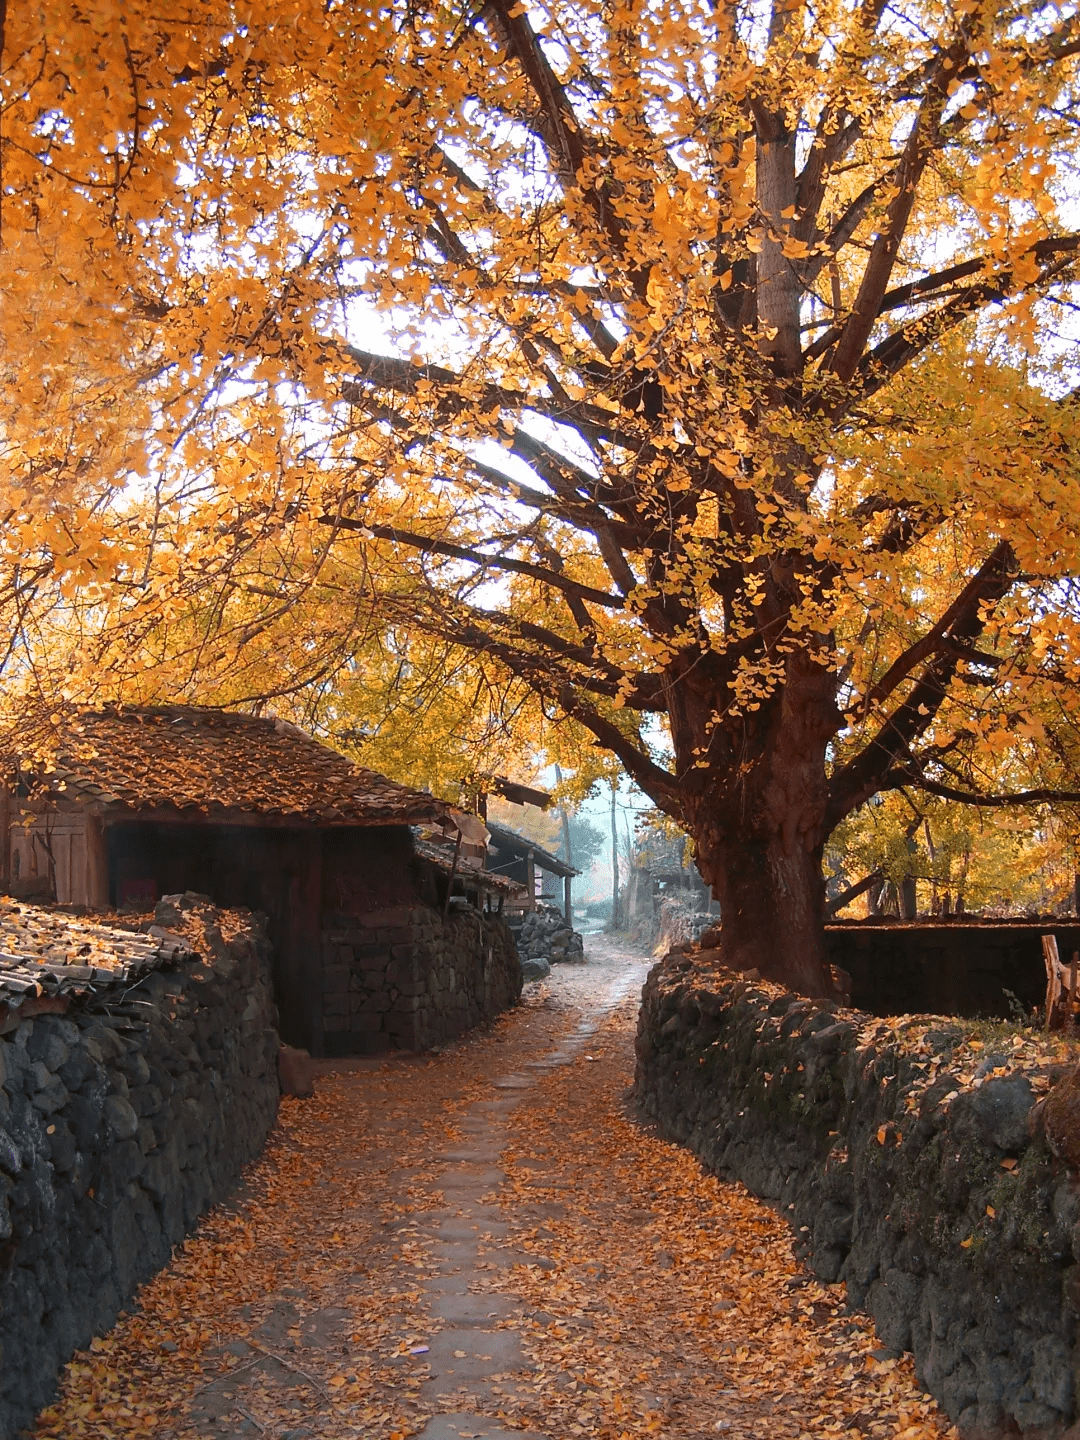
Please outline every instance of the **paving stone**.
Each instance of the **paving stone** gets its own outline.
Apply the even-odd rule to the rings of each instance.
[[[447,1241],[475,1241],[486,1235],[496,1238],[502,1238],[509,1234],[509,1226],[507,1222],[488,1218],[474,1218],[466,1214],[459,1219],[443,1221],[438,1227],[436,1233],[439,1239]]]
[[[467,1293],[463,1294],[450,1294],[438,1297],[431,1306],[431,1314],[435,1318],[457,1326],[479,1325],[509,1318],[522,1310],[522,1303],[513,1297],[492,1293],[486,1294]]]
[[[430,1351],[426,1357],[433,1377],[422,1387],[428,1395],[450,1392],[462,1384],[516,1371],[525,1367],[526,1361],[518,1333],[513,1330],[487,1330],[470,1327],[454,1327],[442,1331],[430,1338]]]
[[[536,1266],[545,1271],[552,1271],[557,1268],[556,1264],[547,1257],[521,1249],[494,1245],[486,1246],[482,1245],[478,1248],[460,1245],[461,1256],[447,1259],[447,1264],[454,1263],[455,1258],[462,1264],[500,1268],[511,1268],[516,1265]],[[447,1244],[446,1249],[457,1248]]]
[[[469,1440],[471,1436],[476,1440],[549,1440],[537,1432],[506,1429],[497,1421],[473,1413],[457,1411],[432,1417],[421,1431],[416,1433],[414,1440]]]
[[[453,1265],[457,1267],[474,1265],[480,1257],[480,1249],[476,1239],[469,1240],[450,1240],[437,1242],[432,1248],[430,1254],[431,1259],[441,1266]]]
[[[445,1193],[448,1189],[459,1190],[490,1190],[504,1183],[507,1177],[502,1169],[491,1167],[482,1168],[475,1165],[449,1167],[434,1184]]]

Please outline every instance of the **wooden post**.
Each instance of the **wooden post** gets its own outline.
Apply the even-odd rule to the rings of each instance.
[[[295,868],[288,879],[288,953],[286,962],[294,1026],[301,1039],[290,1043],[298,1043],[316,1057],[324,1053],[322,953],[321,947],[323,844],[323,832],[314,828],[297,832],[291,847]]]
[[[103,817],[92,811],[85,811],[85,903],[93,910],[105,910],[110,907],[108,837]]]
[[[533,910],[537,909],[536,892],[536,870],[534,853],[530,848],[526,855],[526,883],[528,895],[528,909]]]
[[[564,912],[567,923],[572,926],[573,922],[572,901],[572,877],[568,875],[564,877]]]
[[[7,785],[1,785],[0,790],[0,848],[0,891],[8,894],[11,878],[10,810],[10,793]]]
[[[452,863],[447,883],[447,889],[443,907],[442,915],[443,921],[447,918],[454,879],[456,875],[463,837],[462,831],[458,830]]]
[[[1064,989],[1062,982],[1062,973],[1065,967],[1061,964],[1056,937],[1052,933],[1042,935],[1041,940],[1047,977],[1047,986],[1045,1008],[1045,1029],[1050,1029]]]
[[[612,905],[610,931],[617,931],[619,927],[619,875],[618,852],[617,817],[616,805],[617,795],[617,781],[609,781],[611,788],[611,813],[610,817],[611,827],[612,891]]]

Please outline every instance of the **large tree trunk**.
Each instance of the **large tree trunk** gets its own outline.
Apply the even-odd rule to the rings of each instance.
[[[740,969],[755,968],[768,978],[774,979],[805,995],[825,994],[824,963],[825,888],[821,869],[822,847],[808,851],[799,844],[788,851],[778,833],[765,841],[748,839],[725,850],[716,869],[715,889],[721,908],[722,955],[725,963]]]
[[[826,993],[824,928],[826,900],[822,864],[828,791],[825,765],[827,746],[836,729],[834,674],[806,657],[791,657],[783,690],[724,736],[722,758],[714,736],[709,777],[699,790],[688,780],[683,802],[685,818],[695,841],[697,865],[721,904],[722,958],[736,969],[755,968],[763,975],[811,997]]]

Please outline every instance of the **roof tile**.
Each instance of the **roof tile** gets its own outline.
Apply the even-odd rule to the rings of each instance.
[[[124,804],[136,810],[169,806],[206,812],[237,810],[313,824],[332,822],[347,824],[417,823],[444,814],[448,806],[426,793],[415,791],[354,763],[287,722],[203,707],[173,705],[131,709],[112,707],[70,715],[47,727],[26,725],[8,734],[6,749],[23,774],[35,775],[70,797]],[[55,756],[54,769],[44,758]]]

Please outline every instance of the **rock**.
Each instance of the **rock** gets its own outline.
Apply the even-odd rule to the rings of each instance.
[[[127,1099],[120,1095],[114,1094],[107,1097],[104,1103],[104,1116],[114,1136],[119,1140],[130,1139],[138,1133],[139,1123],[138,1115]]]
[[[279,1085],[282,1094],[305,1098],[313,1095],[314,1067],[310,1054],[306,1050],[283,1044],[279,1048],[277,1061]]]
[[[1033,1118],[1033,1128],[1042,1133],[1052,1152],[1074,1169],[1080,1168],[1080,1065],[1075,1070],[1056,1084]]]
[[[892,1267],[882,1278],[872,1283],[869,1294],[868,1307],[874,1319],[877,1333],[885,1345],[898,1353],[910,1348],[912,1322],[918,1310],[922,1289],[919,1278]]]
[[[0,1128],[0,1166],[11,1175],[16,1175],[21,1170],[23,1161],[22,1153],[10,1135]]]
[[[550,962],[541,956],[530,956],[522,959],[522,970],[523,978],[526,983],[539,981],[548,977],[551,972]]]
[[[49,1071],[58,1072],[67,1060],[70,1052],[68,1046],[52,1026],[47,1027],[43,1024],[37,1024],[27,1046],[27,1050],[34,1060],[40,1061]]]
[[[572,930],[561,911],[540,909],[528,912],[525,916],[517,939],[518,949],[524,966],[531,961],[542,961],[549,964],[582,962],[584,954],[584,943],[582,937]],[[525,980],[543,978],[543,975],[531,975],[526,971]]]
[[[969,1111],[981,1138],[1006,1152],[1016,1151],[1026,1147],[1029,1137],[1029,1118],[1036,1098],[1027,1077],[1015,1074],[988,1081],[964,1102],[963,1108]]]

